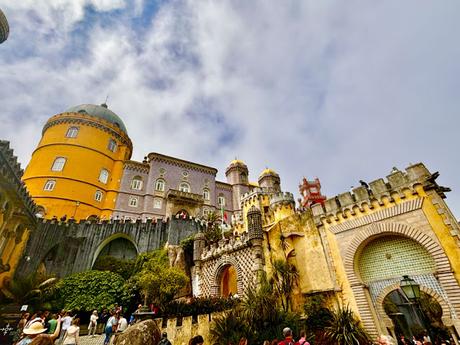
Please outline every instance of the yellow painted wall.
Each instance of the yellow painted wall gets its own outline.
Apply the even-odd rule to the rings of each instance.
[[[119,128],[104,120],[82,114],[64,113],[53,117],[49,121],[61,118],[71,122],[53,125],[45,130],[37,148],[33,153],[31,160],[24,173],[23,180],[37,205],[45,207],[46,213],[45,218],[60,217],[65,216],[80,219],[93,215],[108,218],[112,213],[114,208],[123,168],[123,161],[131,157],[131,147],[126,146],[110,132],[85,123],[75,123],[71,121],[83,120],[102,125],[107,129],[114,130],[128,141],[130,140]],[[52,164],[57,157],[63,157],[67,159],[63,170],[59,172],[51,171]],[[79,127],[77,138],[66,138],[67,129],[73,126]],[[102,169],[109,170],[109,179],[106,185],[98,180]],[[44,183],[53,178],[57,182],[53,191],[44,191]],[[114,139],[117,144],[117,149],[114,153],[108,149],[109,139]],[[102,191],[104,196],[101,202],[96,201],[94,197],[97,190]]]
[[[433,197],[438,198],[432,194],[431,195],[427,195],[421,186],[416,190],[423,196],[425,196],[425,200],[423,204],[422,209],[433,231],[436,235],[450,262],[456,280],[460,283],[460,249],[457,243],[457,241],[451,233],[449,227],[445,224],[444,219],[445,216],[439,214],[433,202]],[[444,210],[444,214],[447,214],[446,206],[442,200],[440,205]]]

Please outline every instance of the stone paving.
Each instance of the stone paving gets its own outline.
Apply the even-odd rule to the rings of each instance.
[[[104,341],[105,337],[105,335],[96,335],[95,337],[89,336],[80,336],[80,345],[102,345]]]

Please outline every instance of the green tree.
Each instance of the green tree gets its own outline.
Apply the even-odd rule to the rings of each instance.
[[[145,305],[146,303],[153,302],[159,305],[163,305],[174,298],[174,295],[183,287],[188,283],[188,276],[178,268],[174,267],[169,267],[169,261],[167,255],[166,250],[158,250],[146,254],[142,257],[140,257],[136,263],[136,268],[138,271],[133,277],[133,281],[139,288],[144,298]]]
[[[209,212],[209,213],[205,215],[205,219],[206,225],[204,232],[205,237],[208,242],[215,242],[219,241],[222,237],[222,218],[220,212]]]
[[[274,291],[275,296],[277,297],[281,304],[282,309],[286,312],[290,310],[291,295],[294,288],[297,284],[299,276],[299,274],[295,266],[286,261],[282,260],[275,260],[273,263],[273,272],[272,277],[270,281],[273,285]]]
[[[366,332],[360,322],[355,316],[352,310],[347,306],[344,308],[341,307],[334,312],[332,316],[331,325],[325,328],[324,339],[327,344],[336,345],[355,345],[372,344],[370,337]]]
[[[125,279],[129,279],[134,271],[134,260],[127,260],[116,258],[112,256],[99,256],[93,266],[93,270],[108,271],[116,273],[120,275]]]
[[[62,280],[57,285],[57,294],[63,308],[71,310],[82,311],[100,310],[104,308],[113,308],[115,304],[122,305],[126,305],[129,300],[131,291],[127,287],[123,278],[118,274],[107,271],[99,271],[95,270],[78,273],[68,276]]]
[[[239,338],[244,337],[248,338],[249,343],[261,343],[265,340],[278,338],[282,336],[282,331],[284,327],[289,326],[296,332],[300,322],[297,314],[284,311],[283,309],[278,308],[277,299],[273,289],[268,281],[262,276],[260,284],[258,288],[249,288],[244,298],[241,303],[230,311],[225,313],[214,321],[211,326],[211,333],[214,343],[221,345],[228,345],[229,342],[236,343]]]

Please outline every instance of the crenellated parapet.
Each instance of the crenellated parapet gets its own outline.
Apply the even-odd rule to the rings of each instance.
[[[224,254],[228,255],[240,250],[247,248],[251,246],[250,237],[245,233],[235,236],[234,234],[227,239],[223,239],[216,243],[211,244],[207,246],[203,249],[201,257],[201,261],[207,261],[217,259],[224,255]]]
[[[270,203],[270,208],[274,210],[278,209],[280,207],[286,206],[290,207],[295,208],[295,202],[293,194],[289,192],[281,192],[271,196]]]
[[[397,200],[403,200],[417,194],[416,186],[421,186],[426,190],[435,190],[444,198],[444,192],[451,190],[436,184],[435,179],[440,175],[437,173],[431,174],[429,170],[425,167],[423,163],[419,163],[409,166],[403,172],[394,167],[386,179],[381,178],[368,183],[361,181],[361,186],[355,188],[350,192],[342,193],[325,201],[324,205],[318,204],[312,206],[313,215],[323,220],[330,221],[339,217],[346,218],[349,214],[356,215],[378,207],[393,203]]]

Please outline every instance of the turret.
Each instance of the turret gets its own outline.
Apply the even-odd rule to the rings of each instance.
[[[251,240],[256,239],[263,239],[262,220],[261,211],[253,205],[249,210],[247,214],[249,239]]]
[[[233,200],[234,210],[239,210],[241,196],[249,191],[248,180],[248,169],[246,164],[242,160],[234,159],[227,168],[226,173],[227,183],[232,184]]]
[[[273,212],[275,217],[275,221],[291,216],[295,211],[295,203],[293,194],[289,192],[281,192],[276,194],[271,197],[270,203],[270,207]]]
[[[266,168],[260,175],[258,181],[259,187],[266,189],[274,193],[277,193],[281,191],[280,181],[280,177],[279,176],[274,170]]]

